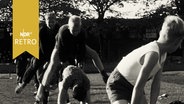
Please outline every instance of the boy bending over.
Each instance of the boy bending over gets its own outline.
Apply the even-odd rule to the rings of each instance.
[[[108,96],[112,104],[148,104],[144,91],[144,86],[145,88],[146,83],[149,79],[153,79],[151,86],[150,97],[150,104],[156,104],[160,89],[160,83],[161,75],[163,67],[166,57],[167,53],[171,53],[175,51],[179,47],[181,43],[184,38],[184,23],[182,19],[177,16],[167,16],[162,26],[159,36],[158,40],[149,43],[131,52],[122,59],[111,74],[107,82],[106,90],[108,94]]]

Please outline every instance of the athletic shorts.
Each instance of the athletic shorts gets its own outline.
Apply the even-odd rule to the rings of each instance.
[[[126,100],[130,102],[131,101],[132,91],[133,93],[133,88],[134,86],[127,81],[120,73],[116,68],[111,74],[109,78],[108,79],[106,87],[107,94],[112,104],[114,101],[121,100]]]

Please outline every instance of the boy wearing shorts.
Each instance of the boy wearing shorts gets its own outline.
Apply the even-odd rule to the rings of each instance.
[[[151,86],[150,97],[150,102],[149,104],[156,104],[160,89],[160,83],[163,66],[166,59],[167,53],[171,53],[175,51],[180,45],[184,38],[184,23],[182,19],[177,16],[167,16],[161,28],[158,40],[149,43],[134,50],[124,57],[123,58],[119,63],[111,74],[107,82],[106,90],[109,98],[112,104],[148,104],[146,97],[144,92],[144,88],[146,84],[146,83],[149,79],[153,79]]]

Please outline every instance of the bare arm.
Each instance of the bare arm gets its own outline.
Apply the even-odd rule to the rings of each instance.
[[[162,70],[159,70],[159,73],[158,71],[154,78],[151,86],[150,100],[150,104],[156,104],[158,96],[159,96],[160,88],[160,83]]]
[[[58,104],[67,104],[67,100],[68,96],[67,90],[63,88],[63,84],[65,84],[63,82],[59,82],[59,87],[58,100]]]
[[[140,71],[136,82],[134,87],[132,95],[131,104],[147,104],[147,101],[145,100],[144,93],[144,88],[148,78],[153,68],[157,62],[158,60],[158,54],[155,52],[149,52],[145,55],[144,59],[144,63],[143,63],[141,71]],[[145,101],[143,102],[140,101]]]
[[[92,58],[93,63],[94,65],[99,71],[100,73],[103,69],[104,71],[104,67],[102,63],[100,58],[95,50],[91,49],[87,44],[86,47],[86,52],[88,56],[89,54],[90,58]]]
[[[69,88],[69,87],[71,84],[73,82],[71,77],[73,76],[69,75],[68,77],[66,70],[64,70],[63,74],[62,72],[63,78],[64,79],[60,82],[59,83],[59,89],[58,100],[58,104],[67,104],[67,99],[69,99],[69,96],[67,92]]]

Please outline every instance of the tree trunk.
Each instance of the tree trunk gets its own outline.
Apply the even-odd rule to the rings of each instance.
[[[103,22],[104,18],[104,16],[105,12],[98,12],[98,19],[97,19],[99,23]]]

